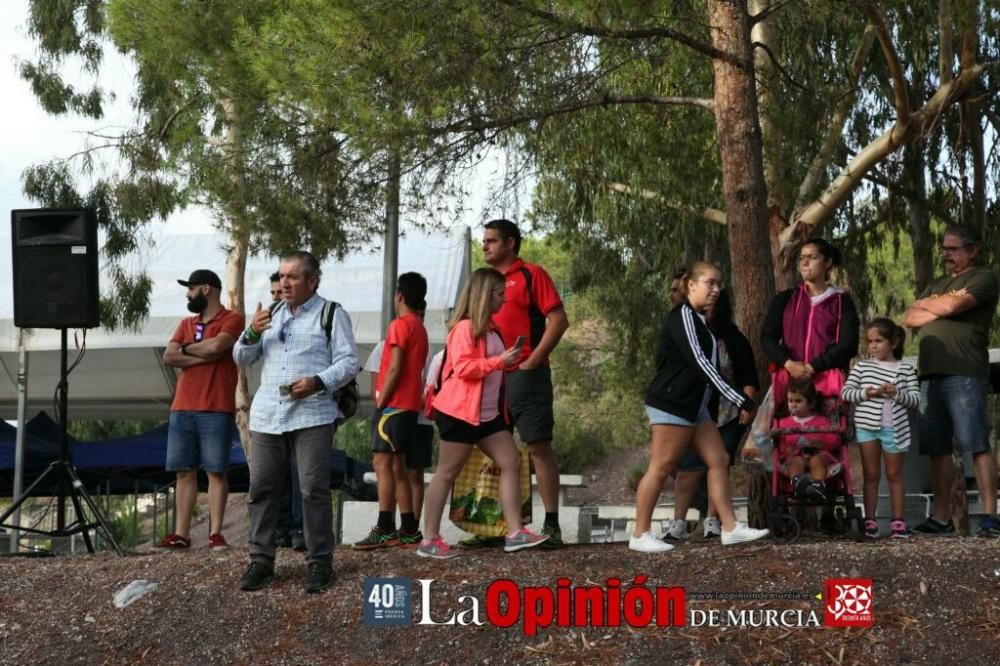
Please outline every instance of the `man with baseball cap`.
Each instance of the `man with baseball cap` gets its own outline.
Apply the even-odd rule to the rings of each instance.
[[[159,542],[158,547],[180,549],[189,548],[191,518],[198,491],[197,471],[199,467],[206,471],[209,483],[209,548],[222,549],[229,547],[221,533],[228,492],[228,460],[232,443],[237,371],[231,350],[246,324],[243,315],[221,306],[221,281],[215,272],[205,269],[194,270],[187,280],[178,279],[178,283],[187,288],[187,307],[194,315],[181,320],[163,355],[164,364],[180,369],[169,418],[166,469],[177,473],[175,500],[176,531]]]

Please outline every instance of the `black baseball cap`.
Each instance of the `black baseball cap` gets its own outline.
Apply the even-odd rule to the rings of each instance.
[[[210,270],[204,269],[199,269],[192,272],[188,280],[176,280],[179,284],[186,287],[190,287],[194,285],[207,285],[221,290],[222,285],[220,279],[217,274]]]

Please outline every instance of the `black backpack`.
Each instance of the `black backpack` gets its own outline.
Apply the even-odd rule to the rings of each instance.
[[[335,420],[335,425],[339,425],[356,415],[360,402],[360,393],[357,383],[356,378],[352,378],[350,382],[334,392],[333,397],[337,402],[343,416]],[[333,321],[335,310],[341,305],[334,301],[325,301],[319,323],[325,332],[328,348],[331,343]],[[284,306],[284,301],[278,301],[268,306],[272,317]]]

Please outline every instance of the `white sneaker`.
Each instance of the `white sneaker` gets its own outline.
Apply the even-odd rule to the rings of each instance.
[[[632,536],[629,540],[629,549],[646,553],[655,553],[666,552],[672,550],[673,546],[664,542],[651,532],[648,531],[638,537]]]
[[[666,528],[664,533],[660,538],[666,540],[666,539],[681,540],[688,538],[687,523],[685,520],[670,520],[666,521]]]
[[[714,516],[709,516],[704,519],[703,526],[703,537],[717,537],[721,536],[721,524],[718,518]]]
[[[757,529],[751,528],[745,523],[737,522],[731,533],[721,529],[721,541],[722,545],[731,545],[753,541],[766,537],[770,532],[766,529]]]

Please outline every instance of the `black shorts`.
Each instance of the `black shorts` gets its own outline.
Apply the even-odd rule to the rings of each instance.
[[[372,451],[378,453],[404,453],[413,447],[416,436],[417,412],[395,408],[375,409],[372,418]]]
[[[516,428],[522,442],[526,444],[552,440],[554,423],[553,408],[553,389],[551,379],[551,370],[547,365],[527,370],[518,370],[508,373],[505,378],[505,387],[508,405]]]
[[[416,433],[412,443],[414,445],[407,449],[405,453],[405,462],[408,469],[423,471],[432,465],[432,459],[434,430],[433,426],[419,423],[416,426]]]
[[[438,411],[435,421],[442,441],[461,443],[472,445],[489,436],[509,429],[502,416],[498,416],[490,421],[480,424],[476,426]]]

